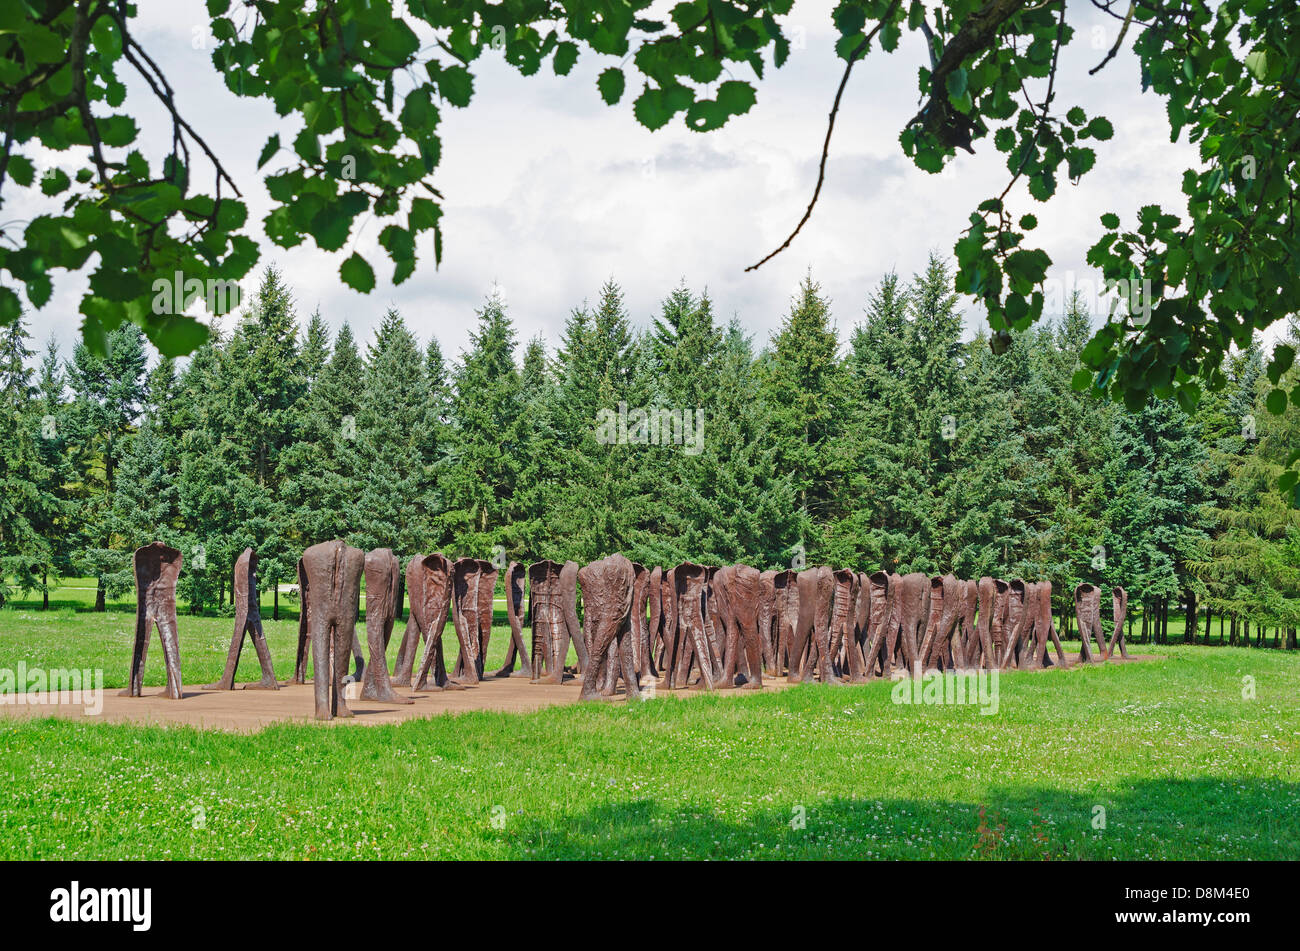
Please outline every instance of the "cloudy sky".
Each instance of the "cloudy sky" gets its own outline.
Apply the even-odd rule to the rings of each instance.
[[[280,266],[295,293],[303,321],[316,306],[335,329],[346,320],[365,343],[386,307],[396,306],[423,342],[435,334],[450,357],[465,347],[476,309],[497,283],[523,340],[541,334],[553,348],[568,313],[612,277],[623,287],[632,321],[644,326],[677,282],[709,291],[722,318],[736,317],[762,344],[787,312],[792,292],[808,269],[829,295],[842,340],[856,321],[873,286],[892,268],[907,276],[922,267],[931,249],[947,255],[976,203],[1002,191],[1009,174],[989,139],[938,177],[919,171],[901,154],[897,134],[917,109],[916,70],[926,57],[918,36],[908,34],[892,56],[875,49],[854,71],[844,97],[819,206],[792,247],[755,273],[743,270],[778,245],[801,216],[812,190],[828,111],[844,64],[833,56],[832,0],[801,0],[784,23],[797,48],[782,70],[769,70],[750,113],[709,134],[692,133],[679,120],[653,134],[635,123],[629,101],[607,108],[596,93],[595,76],[617,60],[584,52],[571,75],[522,77],[490,50],[476,66],[475,96],[468,110],[443,109],[443,158],[433,180],[445,197],[443,265],[433,268],[431,235],[424,236],[418,272],[399,287],[391,285],[372,221],[351,245],[375,264],[380,283],[370,295],[355,294],[338,279],[338,265],[349,252],[326,254],[310,244],[286,252],[262,238],[259,223],[271,206],[254,164],[262,145],[273,131],[290,141],[299,127],[293,118],[279,119],[268,101],[235,98],[211,65],[202,0],[141,0],[136,35],[172,80],[180,107],[222,157],[246,196],[263,260]],[[1187,144],[1170,145],[1161,99],[1140,93],[1137,59],[1127,49],[1095,77],[1087,76],[1114,40],[1115,23],[1089,6],[1069,11],[1077,37],[1063,53],[1057,85],[1059,113],[1075,103],[1112,119],[1117,136],[1099,145],[1097,166],[1079,187],[1064,183],[1046,210],[1029,197],[1022,181],[1011,195],[1013,212],[1035,211],[1041,223],[1035,234],[1056,263],[1050,277],[1065,283],[1098,279],[1083,258],[1100,231],[1099,214],[1114,210],[1128,222],[1138,207],[1154,201],[1181,213],[1180,171],[1196,160]],[[49,305],[30,317],[38,341],[52,332],[66,349],[77,336],[83,276],[63,276]],[[170,127],[136,82],[127,101],[142,120],[144,149],[152,160],[165,154]],[[68,154],[47,153],[37,162],[69,164]],[[968,332],[982,318],[967,305]],[[16,217],[29,217],[36,209],[12,205]]]

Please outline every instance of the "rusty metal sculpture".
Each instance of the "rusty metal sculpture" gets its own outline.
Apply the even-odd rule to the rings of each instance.
[[[390,680],[386,660],[386,651],[394,626],[401,573],[399,560],[389,548],[378,548],[366,553],[364,560],[364,572],[366,592],[366,616],[365,623],[369,662],[362,677],[361,699],[411,705],[414,701],[396,693]]]
[[[581,640],[581,632],[570,629],[570,613],[565,604],[564,566],[549,559],[531,564],[528,569],[529,589],[529,605],[528,612],[531,622],[532,682],[558,684],[563,682],[569,639]],[[576,625],[576,611],[572,617]]]
[[[649,623],[647,616],[647,612],[651,598],[651,570],[638,563],[633,563],[634,578],[633,587],[633,597],[630,618],[634,666],[640,681],[648,681],[651,675],[651,653]]]
[[[981,619],[985,608],[984,598],[989,598],[990,609],[988,613],[988,646],[981,640],[981,648],[984,652],[982,666],[989,669],[1000,669],[1001,659],[1006,648],[1011,592],[1009,583],[1002,579],[987,578],[981,580],[981,586],[986,579],[990,585],[981,589]],[[981,639],[985,634],[981,628]]]
[[[896,576],[882,569],[866,577],[860,590],[867,592],[865,597],[867,612],[865,647],[863,653],[865,675],[868,680],[876,676],[878,666],[880,676],[889,677],[892,673],[893,662],[891,643],[898,638],[898,626],[895,615],[894,594]]]
[[[707,581],[705,592],[705,620],[712,656],[715,662],[714,679],[720,686],[722,679],[722,670],[725,663],[725,646],[729,622],[729,605],[727,597],[728,586],[735,569],[731,566],[713,566],[708,568]]]
[[[1128,597],[1126,589],[1115,585],[1112,589],[1113,609],[1113,630],[1106,649],[1105,658],[1110,659],[1117,642],[1123,659],[1128,660],[1125,637],[1123,629],[1127,611]]]
[[[671,684],[675,659],[675,650],[678,639],[679,627],[678,613],[679,609],[675,569],[668,569],[663,572],[661,583],[662,618],[659,645],[657,656],[657,667],[667,686]]]
[[[1106,658],[1106,641],[1101,625],[1101,591],[1096,585],[1085,582],[1076,586],[1074,593],[1074,603],[1081,644],[1080,662],[1093,662],[1090,641],[1095,636],[1097,648],[1096,660],[1100,662]]]
[[[565,615],[566,623],[565,643],[563,657],[567,659],[568,643],[572,643],[577,657],[576,674],[584,674],[588,664],[588,655],[585,640],[581,635],[582,627],[577,613],[579,574],[580,567],[576,562],[569,560],[562,565],[560,576],[561,605]]]
[[[493,675],[498,678],[514,676],[533,678],[530,650],[525,647],[522,634],[524,618],[524,592],[526,573],[525,568],[517,562],[511,562],[506,569],[506,598],[507,618],[511,633],[511,637],[504,665]],[[516,657],[521,664],[521,671],[515,672]]]
[[[959,669],[978,667],[979,660],[980,644],[976,628],[976,613],[979,600],[979,591],[977,582],[972,580],[958,580],[958,606],[955,627],[952,640],[954,666]]]
[[[207,690],[232,690],[245,637],[250,635],[262,672],[261,681],[244,685],[244,689],[279,689],[261,622],[256,574],[257,556],[253,549],[247,547],[234,564],[234,581],[235,625],[224,671],[220,681],[204,686]]]
[[[1025,581],[1017,578],[1008,582],[1004,633],[1005,643],[999,661],[999,668],[1005,670],[1015,665],[1022,648],[1022,643],[1029,613],[1027,607],[1028,590]]]
[[[619,553],[584,566],[578,573],[583,594],[584,626],[589,631],[588,660],[580,696],[584,700],[599,699],[602,695],[601,682],[609,670],[621,671],[628,698],[639,696],[638,674],[634,660],[630,618],[635,577],[632,563]]]
[[[797,580],[797,572],[792,569],[786,569],[777,573],[774,579],[775,596],[776,628],[774,638],[776,649],[774,661],[774,676],[783,676],[786,670],[790,647],[798,621],[799,606]]]
[[[647,585],[646,596],[649,614],[646,631],[644,666],[646,676],[657,680],[659,675],[655,660],[657,649],[662,639],[665,616],[663,596],[664,586],[664,571],[659,565],[650,569]]]
[[[935,576],[930,579],[930,606],[926,628],[918,654],[920,661],[925,669],[951,669],[953,665],[951,642],[960,606],[960,582],[951,574]]]
[[[482,616],[486,591],[487,611],[486,623],[490,632],[492,595],[497,573],[490,562],[470,557],[458,559],[452,566],[452,585],[454,612],[453,621],[460,648],[452,680],[467,685],[476,685],[483,678],[483,663],[482,650],[485,645],[483,630],[485,620]]]
[[[850,628],[844,649],[844,662],[841,671],[847,673],[850,683],[864,683],[869,679],[866,660],[864,652],[868,644],[869,632],[871,590],[869,577],[865,572],[854,573],[853,612]]]
[[[700,669],[702,685],[711,690],[715,685],[715,664],[711,652],[706,625],[705,593],[708,580],[708,569],[702,565],[686,562],[677,566],[669,573],[673,575],[676,606],[675,629],[664,667],[668,689],[687,686],[690,669],[694,661]]]
[[[775,580],[777,573],[774,569],[760,572],[759,583],[759,593],[756,616],[760,644],[763,660],[763,670],[769,676],[775,677],[780,675],[775,668],[775,660],[777,633],[776,614],[776,595]]]
[[[930,579],[924,573],[915,572],[891,578],[891,587],[894,593],[891,620],[891,640],[896,639],[890,646],[891,663],[897,667],[900,655],[905,669],[910,675],[918,671],[923,663],[920,651],[929,619],[931,590]]]
[[[296,653],[295,672],[288,684],[304,684],[306,664],[310,642],[309,618],[310,586],[302,559],[297,564],[299,595],[299,636]],[[354,628],[352,638],[351,648],[356,664],[354,672],[350,675],[345,673],[342,683],[357,682],[363,679],[365,664],[360,647],[359,641]]]
[[[307,614],[312,653],[315,715],[318,720],[352,716],[341,690],[347,675],[349,650],[356,639],[355,628],[359,610],[360,587],[366,554],[338,540],[313,545],[304,552],[301,563],[305,580],[304,610]]]
[[[834,584],[833,571],[826,565],[799,571],[796,577],[798,596],[798,615],[788,655],[788,681],[812,682],[815,668],[823,683],[839,683],[839,679],[832,669],[830,650],[830,618]]]
[[[419,556],[408,565],[406,574],[411,603],[411,612],[403,642],[410,640],[410,656],[413,660],[422,633],[425,639],[425,649],[414,685],[416,692],[464,689],[462,685],[451,680],[447,673],[443,640],[452,595],[451,562],[439,552],[425,556]],[[403,658],[399,677],[394,681],[397,686],[409,685],[411,675]],[[431,675],[434,683],[428,683]]]
[[[411,681],[422,635],[427,639],[430,625],[424,615],[424,588],[427,573],[431,570],[424,565],[426,557],[443,557],[417,554],[408,561],[405,571],[405,590],[410,602],[409,614],[394,664],[390,682],[395,686],[411,686]]]
[[[762,689],[763,652],[759,633],[758,614],[761,591],[760,571],[747,565],[735,565],[726,577],[725,595],[727,602],[727,635],[724,653],[724,664],[719,686],[726,687],[737,686],[737,677],[741,676],[743,681],[739,686],[748,689]]]
[[[832,571],[832,602],[829,629],[829,653],[832,669],[838,675],[843,676],[848,673],[850,662],[850,647],[856,648],[856,604],[858,580],[855,572],[845,569]]]
[[[1036,595],[1034,629],[1034,651],[1031,660],[1031,669],[1038,669],[1050,665],[1064,668],[1069,665],[1055,626],[1052,611],[1052,599],[1053,587],[1051,581],[1041,581],[1036,584]],[[1048,649],[1049,639],[1054,648],[1056,656],[1054,660],[1048,658]]]
[[[1010,581],[1007,619],[1008,641],[1002,657],[1001,668],[1040,669],[1047,664],[1047,647],[1049,639],[1056,645],[1057,665],[1065,666],[1066,662],[1052,618],[1051,609],[1052,586],[1050,582],[1027,583],[1020,579]]]
[[[296,566],[299,607],[298,640],[295,655],[295,667],[293,675],[286,684],[304,684],[308,646],[310,642],[308,616],[309,593],[307,578],[303,563],[300,557]]]
[[[162,645],[166,672],[166,687],[162,695],[170,699],[181,699],[183,692],[180,663],[175,591],[183,561],[181,552],[158,541],[135,550],[133,559],[137,596],[135,640],[128,687],[120,693],[125,696],[137,697],[142,695],[143,677],[149,643],[153,627],[157,628]]]

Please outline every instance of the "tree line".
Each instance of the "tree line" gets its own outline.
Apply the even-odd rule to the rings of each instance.
[[[263,584],[290,581],[303,548],[336,537],[366,549],[584,561],[617,551],[646,564],[747,563],[763,569],[800,563],[1052,580],[1067,629],[1069,594],[1080,580],[1129,589],[1146,637],[1161,640],[1174,610],[1208,640],[1215,620],[1233,643],[1272,635],[1293,647],[1300,613],[1300,517],[1274,485],[1300,438],[1300,406],[1276,416],[1264,411],[1266,354],[1258,343],[1230,357],[1225,388],[1206,394],[1190,414],[1171,401],[1153,399],[1135,413],[1071,388],[1092,330],[1084,301],[1076,293],[1058,322],[1014,335],[1008,351],[994,355],[983,333],[965,342],[949,265],[935,255],[911,278],[889,273],[875,287],[842,347],[830,302],[810,274],[802,281],[778,330],[759,345],[735,318],[719,320],[709,295],[682,284],[667,294],[648,326],[635,326],[615,281],[570,313],[553,353],[539,337],[521,343],[504,301],[494,294],[478,309],[467,349],[449,361],[434,337],[423,346],[396,310],[388,310],[364,351],[346,323],[333,335],[317,311],[302,324],[285,276],[270,266],[243,312],[184,363],[154,356],[134,324],[113,329],[103,357],[79,342],[65,360],[52,339],[38,358],[24,319],[4,328],[0,343],[0,600],[25,592],[48,596],[65,575],[95,578],[98,609],[133,586],[130,553],[141,544],[161,540],[186,554],[179,593],[196,613],[226,608],[233,561],[247,545],[258,550]],[[646,437],[637,420],[657,413],[700,428],[697,443]],[[626,417],[616,439],[605,424],[613,411]],[[1300,344],[1300,323],[1291,320],[1288,343]]]

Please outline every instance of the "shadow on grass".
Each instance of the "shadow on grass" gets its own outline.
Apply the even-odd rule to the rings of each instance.
[[[533,821],[509,815],[497,841],[507,858],[806,859],[981,859],[1054,860],[1085,859],[1300,859],[1300,785],[1276,780],[1200,778],[1136,781],[1121,793],[1084,794],[1049,788],[995,789],[984,803],[897,799],[844,798],[776,804],[741,822],[726,816],[727,808],[691,804],[668,808],[650,798],[608,803],[555,820]]]

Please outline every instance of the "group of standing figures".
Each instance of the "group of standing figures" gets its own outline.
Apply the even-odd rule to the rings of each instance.
[[[1068,665],[1052,618],[1050,582],[875,572],[871,574],[827,567],[763,572],[748,565],[647,567],[615,554],[581,567],[575,562],[510,563],[505,569],[506,611],[511,637],[504,664],[492,677],[526,676],[536,683],[562,684],[571,643],[584,699],[612,697],[622,682],[626,696],[636,697],[647,687],[760,688],[764,677],[851,684],[927,670],[1038,668]],[[293,683],[305,683],[307,651],[312,650],[315,717],[351,716],[342,689],[348,680],[359,681],[361,699],[410,704],[395,687],[424,691],[464,689],[483,680],[499,569],[489,560],[416,554],[406,566],[404,579],[411,610],[390,676],[386,659],[402,589],[400,561],[389,548],[361,551],[336,540],[309,547],[297,564],[301,610]],[[181,553],[156,543],[136,552],[138,599],[136,644],[129,693],[139,695],[151,621],[157,623],[167,658],[168,696],[181,696],[174,593]],[[223,677],[208,689],[232,689],[244,637],[252,635],[263,679],[246,687],[277,689],[257,607],[256,554],[249,548],[235,565],[236,624]],[[1122,587],[1112,588],[1113,630],[1107,642],[1101,623],[1101,590],[1085,582],[1073,592],[1081,639],[1080,661],[1107,660],[1117,645],[1127,658],[1123,629],[1129,596]],[[448,671],[442,639],[449,618],[460,646],[456,664]],[[362,577],[365,581],[367,664],[356,632]],[[531,626],[531,645],[524,644],[523,627]]]

